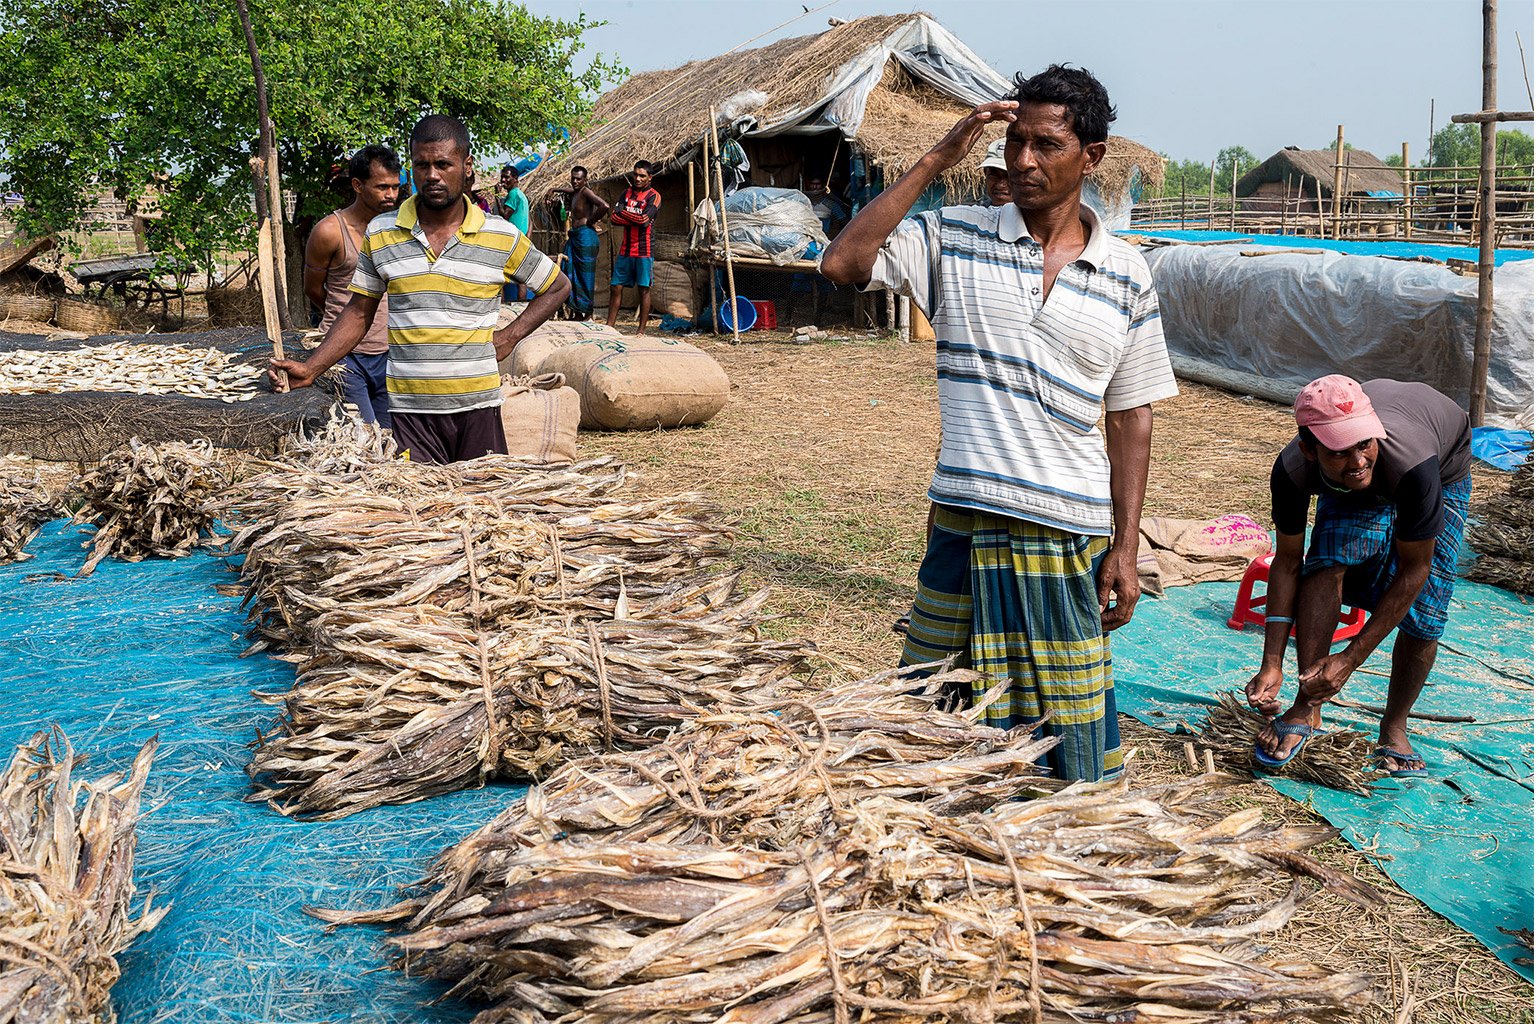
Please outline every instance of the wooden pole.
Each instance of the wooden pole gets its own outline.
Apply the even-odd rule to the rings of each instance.
[[[1230,190],[1230,199],[1231,207],[1229,217],[1229,230],[1235,232],[1237,224],[1237,180],[1238,160],[1234,156],[1232,167],[1232,176]]]
[[[269,111],[265,76],[245,0],[235,0],[253,69],[258,117],[258,154],[263,164],[263,176],[266,180],[268,218],[274,223],[271,229],[274,261],[281,270],[273,285],[277,290],[277,299],[280,322],[285,329],[291,327],[290,316],[286,299],[286,249],[281,226],[283,213],[278,166],[275,153],[275,135]]]
[[[715,163],[716,182],[720,197],[720,223],[727,277],[733,343],[740,344],[739,315],[737,309],[737,296],[725,204],[725,194],[723,180],[723,171],[718,159]],[[710,124],[709,129],[711,136],[715,130],[716,120],[716,110],[712,105],[709,109]]]
[[[1186,192],[1186,182],[1185,177],[1181,171],[1180,178],[1180,229],[1183,230],[1186,226],[1186,217],[1185,212],[1187,195]]]
[[[1412,237],[1412,203],[1413,195],[1409,145],[1405,140],[1401,147],[1401,158],[1403,173],[1403,236],[1406,240]]]
[[[704,201],[707,211],[712,215],[710,170],[712,162],[714,131],[712,123],[704,135],[702,155],[703,161],[702,172],[704,195]],[[720,329],[717,272],[714,263],[709,262],[711,320],[714,334],[719,335]]]
[[[1495,235],[1494,224],[1495,213],[1494,192],[1496,156],[1496,122],[1486,119],[1481,125],[1481,151],[1478,192],[1480,205],[1479,222],[1478,298],[1471,384],[1469,396],[1469,413],[1472,426],[1478,427],[1484,424],[1493,313],[1493,280]],[[1483,76],[1482,99],[1484,112],[1497,111],[1497,73],[1497,0],[1483,0]]]
[[[257,227],[257,270],[265,328],[275,359],[285,359],[282,328],[274,264],[274,248],[272,242],[272,222],[265,185],[266,169],[261,157],[254,157],[249,160],[252,175],[258,216]],[[277,392],[288,391],[288,379],[285,371],[278,371]]]
[[[1215,161],[1213,160],[1210,165],[1210,175],[1208,191],[1208,204],[1206,226],[1206,230],[1214,229],[1214,199],[1215,177]]]
[[[1321,183],[1319,179],[1314,178],[1318,218],[1319,239],[1323,239],[1327,237],[1324,216],[1324,210],[1323,199],[1321,193]]]
[[[690,224],[696,208],[694,173],[694,164],[691,159],[687,166],[688,179],[687,183],[688,189],[688,205]]]
[[[1337,128],[1332,206],[1333,238],[1338,239],[1341,233],[1343,175],[1344,125],[1340,124]]]

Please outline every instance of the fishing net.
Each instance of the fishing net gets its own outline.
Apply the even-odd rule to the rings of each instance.
[[[20,454],[47,461],[86,463],[97,461],[135,436],[147,443],[206,439],[220,448],[274,452],[282,439],[302,425],[319,426],[341,392],[332,372],[317,386],[286,394],[274,394],[262,386],[252,398],[236,402],[169,394],[81,391],[52,394],[0,394],[0,453]],[[228,328],[208,331],[158,335],[61,338],[0,332],[0,355],[21,350],[63,353],[115,343],[139,346],[176,346],[193,349],[216,348],[243,364],[264,369],[272,351],[264,333],[250,328]],[[298,351],[297,333],[287,339],[291,350]]]

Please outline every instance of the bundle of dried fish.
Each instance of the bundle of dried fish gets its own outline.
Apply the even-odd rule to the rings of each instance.
[[[1338,729],[1315,735],[1297,755],[1281,769],[1263,769],[1268,774],[1283,775],[1362,795],[1370,795],[1373,775],[1368,766],[1373,745],[1366,734],[1354,730]],[[1198,732],[1197,743],[1211,750],[1216,760],[1227,766],[1250,773],[1255,769],[1253,754],[1257,736],[1266,719],[1240,701],[1232,692],[1218,695],[1218,705],[1210,711]]]
[[[79,762],[62,737],[57,752],[41,732],[17,750],[0,780],[0,945],[0,1021],[70,1024],[113,1020],[108,992],[119,976],[116,959],[137,937],[155,927],[166,912],[146,898],[135,914],[133,872],[140,798],[156,745],[153,739],[141,749],[127,775],[112,774],[93,781],[77,781],[72,775]]]
[[[322,618],[314,656],[302,663],[294,690],[271,698],[285,703],[285,715],[277,732],[263,737],[250,768],[256,799],[264,799],[284,813],[331,820],[381,803],[398,803],[481,784],[488,778],[521,779],[540,777],[554,764],[600,750],[650,745],[706,708],[739,707],[773,697],[778,681],[799,666],[811,650],[809,644],[764,640],[755,629],[766,593],[736,601],[733,578],[691,589],[624,617],[584,623],[546,616],[508,622],[496,631],[471,628],[472,619],[434,609],[337,609]]]
[[[987,813],[954,817],[875,787],[837,809],[825,834],[792,850],[624,839],[574,832],[531,847],[479,833],[439,861],[461,869],[495,857],[490,869],[467,871],[474,883],[440,900],[424,896],[393,915],[413,910],[396,967],[455,983],[453,994],[487,1002],[478,1024],[725,1022],[751,1024],[942,1020],[1151,1021],[1192,1024],[1331,1019],[1357,1012],[1378,995],[1367,980],[1314,966],[1268,960],[1252,940],[1286,925],[1302,898],[1301,877],[1311,877],[1366,906],[1381,902],[1373,891],[1305,853],[1336,833],[1322,826],[1274,826],[1255,807],[1229,814],[1222,804],[1232,778],[1209,775],[1159,786],[1083,785],[1031,800],[1002,802]],[[579,765],[623,803],[633,776],[596,761]],[[391,915],[316,912],[336,924],[386,919]]]
[[[99,528],[89,543],[92,551],[79,575],[87,577],[108,554],[129,562],[151,556],[171,558],[186,555],[199,541],[209,535],[215,520],[214,499],[230,482],[223,464],[212,444],[205,440],[147,445],[133,437],[126,446],[107,455],[75,485],[84,500],[75,521],[94,524]]]
[[[178,345],[114,342],[65,351],[18,349],[0,353],[0,394],[52,394],[68,392],[122,392],[146,395],[173,394],[233,403],[253,399],[264,376],[262,368],[238,361],[234,355],[215,348],[191,348]]]
[[[61,514],[58,504],[49,494],[40,474],[33,463],[23,458],[9,456],[0,458],[0,564],[21,561],[31,557],[23,550],[43,524]]]
[[[1531,595],[1536,577],[1536,564],[1533,560],[1533,485],[1536,481],[1531,461],[1511,475],[1506,489],[1487,496],[1475,506],[1468,521],[1467,541],[1478,556],[1466,573],[1467,578]]]

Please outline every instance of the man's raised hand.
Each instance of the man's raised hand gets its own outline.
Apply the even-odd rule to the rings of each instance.
[[[1018,102],[1010,100],[982,103],[963,118],[929,151],[940,158],[946,168],[956,165],[967,155],[981,137],[986,125],[996,123],[1008,124],[1017,119]]]

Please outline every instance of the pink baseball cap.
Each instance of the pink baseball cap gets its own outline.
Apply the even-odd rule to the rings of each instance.
[[[1344,375],[1330,375],[1312,381],[1301,390],[1294,404],[1295,418],[1299,426],[1308,428],[1322,445],[1334,451],[1343,451],[1371,438],[1385,438],[1385,432],[1369,398],[1358,382]]]

